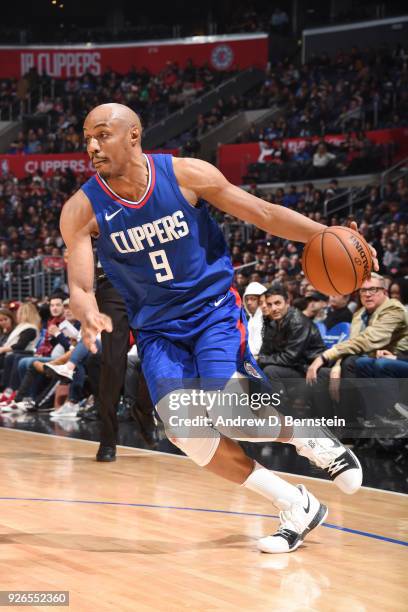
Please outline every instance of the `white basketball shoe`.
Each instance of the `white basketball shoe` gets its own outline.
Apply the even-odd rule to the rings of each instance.
[[[294,442],[298,454],[308,458],[310,462],[316,465],[329,475],[330,479],[345,493],[352,494],[358,491],[362,484],[362,478],[363,476],[361,464],[355,454],[341,443],[326,427],[319,428],[322,437],[298,439]]]
[[[302,495],[301,499],[297,502],[293,504],[286,510],[280,511],[280,526],[275,534],[263,538],[258,541],[258,549],[267,553],[287,553],[296,550],[303,542],[307,534],[324,522],[328,513],[327,507],[319,502],[303,485],[297,485]]]

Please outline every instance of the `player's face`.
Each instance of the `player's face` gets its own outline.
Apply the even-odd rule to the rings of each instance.
[[[104,119],[100,120],[97,114],[95,118],[89,117],[84,124],[84,139],[86,146],[87,152],[97,172],[104,178],[108,179],[119,175],[125,166],[130,156],[130,129],[125,125],[114,119]]]
[[[282,319],[286,315],[288,311],[289,305],[283,297],[279,295],[271,295],[266,298],[266,301],[269,312],[269,317],[273,320],[277,321]]]

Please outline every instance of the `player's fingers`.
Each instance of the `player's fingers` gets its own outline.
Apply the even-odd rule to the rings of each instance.
[[[89,346],[89,350],[94,354],[96,354],[98,352],[98,348],[95,342],[92,342]]]
[[[92,353],[96,353],[97,352],[96,339],[97,332],[89,329],[84,331],[83,330],[82,339],[87,349],[91,351]]]
[[[111,318],[108,316],[103,314],[99,314],[95,322],[96,324],[97,333],[104,331],[108,332],[108,333],[112,332],[113,327]]]
[[[110,317],[105,315],[104,328],[104,330],[108,332],[108,333],[112,332],[113,328],[113,326],[112,321]]]
[[[379,264],[377,256],[377,252],[375,248],[370,245],[369,245],[373,262],[373,267],[375,272],[378,272],[379,268]]]
[[[353,231],[358,231],[358,226],[356,222],[354,221],[353,220],[350,224],[350,229],[355,230]]]

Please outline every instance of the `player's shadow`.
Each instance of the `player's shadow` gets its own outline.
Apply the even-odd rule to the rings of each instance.
[[[0,534],[0,545],[13,544],[28,546],[91,552],[151,555],[158,555],[184,553],[188,551],[223,548],[246,548],[256,541],[256,538],[238,534],[215,539],[194,542],[180,541],[170,541],[147,539],[142,540],[138,539],[134,540],[121,538],[74,533],[49,533],[45,532],[33,533],[16,532]]]

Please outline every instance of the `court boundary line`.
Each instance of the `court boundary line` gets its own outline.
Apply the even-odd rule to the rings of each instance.
[[[97,441],[65,436],[43,432],[38,432],[1,426],[0,430],[10,431],[42,436],[47,436],[63,440],[73,440],[84,443],[93,444],[100,444]],[[185,460],[191,460],[188,456],[175,454],[162,451],[153,450],[123,445],[116,445],[117,448],[126,449],[147,454],[152,456],[157,455],[162,455]],[[318,477],[303,475],[290,472],[286,472],[281,470],[273,469],[272,471],[282,474],[299,478],[302,478],[313,481],[317,481],[333,485],[332,481]],[[408,497],[408,494],[389,490],[362,485],[361,488],[365,490],[399,496]]]
[[[79,500],[59,498],[40,498],[0,496],[0,501],[24,501],[50,503],[64,503],[113,506],[142,508],[199,512],[204,512],[218,514],[225,514],[231,516],[253,517],[260,518],[280,518],[276,515],[228,510],[222,509],[202,508],[198,508],[186,506],[173,506],[157,504],[149,504],[125,502],[121,502],[97,500]],[[394,544],[408,547],[408,541],[400,540],[377,534],[333,524],[329,523],[321,523],[324,527],[344,532]]]

